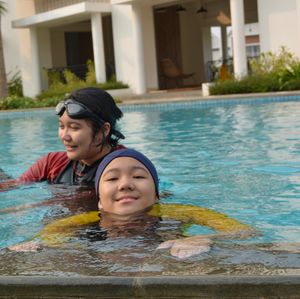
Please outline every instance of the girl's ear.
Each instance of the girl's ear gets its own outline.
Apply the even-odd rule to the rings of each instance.
[[[107,137],[109,135],[111,128],[111,127],[110,123],[106,122],[103,124],[103,128],[105,137]]]
[[[100,129],[98,133],[97,133],[95,137],[94,142],[101,145],[101,144],[103,141],[103,139],[106,139],[109,134],[111,129],[111,125],[107,122],[106,121],[103,125],[101,131]]]
[[[102,209],[102,205],[100,201],[100,197],[99,199],[98,202],[98,209],[101,210]]]

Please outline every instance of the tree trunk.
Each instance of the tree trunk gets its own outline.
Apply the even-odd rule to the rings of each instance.
[[[8,88],[6,72],[5,67],[4,57],[3,46],[2,38],[1,21],[1,16],[0,18],[0,99],[4,97],[8,96]]]

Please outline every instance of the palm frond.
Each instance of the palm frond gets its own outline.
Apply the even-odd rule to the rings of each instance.
[[[5,14],[3,13],[7,12],[6,3],[4,1],[0,1],[0,15]]]

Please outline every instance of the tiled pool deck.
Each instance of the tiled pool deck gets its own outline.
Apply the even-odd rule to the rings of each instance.
[[[195,275],[193,276],[165,276],[143,277],[123,277],[107,276],[103,277],[69,276],[65,277],[5,276],[0,276],[0,298],[20,298],[24,299],[35,298],[54,298],[58,299],[81,298],[105,298],[109,299],[118,298],[158,298],[165,299],[194,298],[235,299],[239,298],[256,299],[276,299],[280,298],[289,299],[300,299],[300,275],[251,275],[243,276],[221,275]],[[151,93],[141,96],[135,96],[124,90],[112,92],[112,95],[120,99],[125,110],[134,109],[138,105],[140,109],[142,104],[146,106],[156,104],[159,109],[172,102],[178,105],[188,105],[192,102],[197,105],[212,106],[245,103],[251,104],[258,101],[271,102],[300,100],[300,92],[287,92],[244,95],[237,95],[202,97],[201,90],[185,90],[169,92]]]

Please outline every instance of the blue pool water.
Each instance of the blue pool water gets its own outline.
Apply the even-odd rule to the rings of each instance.
[[[242,259],[240,253],[234,254],[237,246],[247,246],[249,255],[245,254],[245,260],[255,256],[260,262],[267,261],[268,265],[277,265],[268,254],[257,252],[256,244],[285,244],[287,248],[297,249],[297,254],[282,257],[287,262],[281,267],[300,267],[299,247],[300,229],[300,98],[292,101],[275,102],[253,101],[246,104],[226,102],[213,105],[206,105],[199,102],[173,104],[121,107],[124,112],[124,116],[119,126],[126,138],[124,144],[129,147],[133,147],[146,153],[156,164],[159,172],[161,189],[172,194],[161,201],[168,203],[179,203],[205,207],[224,213],[256,228],[261,233],[257,237],[235,243],[231,249],[223,248],[223,254],[229,259],[231,264],[240,263]],[[57,137],[57,118],[51,110],[18,113],[0,113],[0,166],[5,172],[13,177],[17,177],[41,156],[50,151],[64,150]],[[56,208],[38,205],[29,209],[25,207],[13,213],[2,213],[0,220],[0,249],[29,239],[43,227],[43,219],[50,215],[68,214],[68,207],[58,204]],[[48,200],[59,192],[45,183],[36,184],[0,193],[0,211],[6,209],[24,204],[34,204]],[[189,230],[190,234],[211,233],[208,228],[193,225]],[[253,257],[253,264],[259,262]]]

